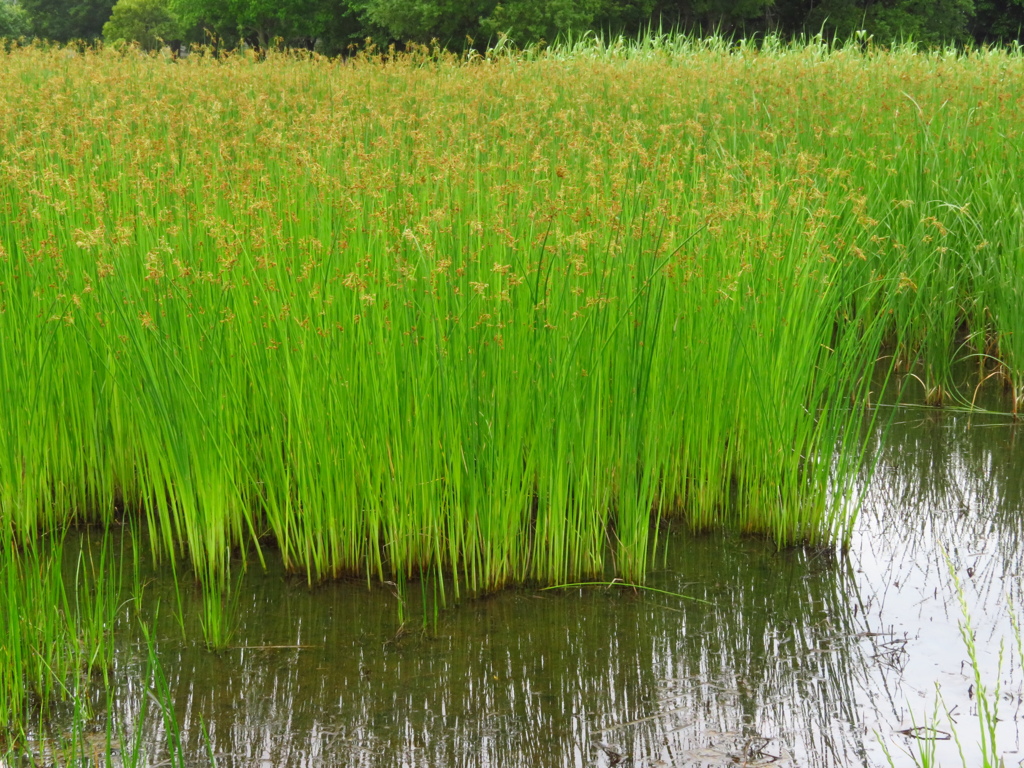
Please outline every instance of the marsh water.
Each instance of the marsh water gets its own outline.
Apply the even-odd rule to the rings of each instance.
[[[909,766],[933,748],[939,765],[982,765],[978,702],[997,703],[996,743],[1006,766],[1024,764],[1021,654],[1012,622],[1023,601],[1020,577],[1024,508],[1021,435],[1009,418],[926,409],[896,410],[884,443],[874,446],[879,466],[868,486],[850,553],[781,551],[761,539],[665,531],[648,586],[665,592],[614,587],[511,590],[442,611],[422,629],[423,596],[431,612],[429,590],[407,584],[404,627],[399,620],[398,591],[391,585],[339,581],[309,588],[301,578],[251,566],[238,586],[234,634],[227,649],[212,653],[201,643],[201,596],[162,578],[145,586],[146,612],[159,612],[155,671],[141,636],[128,630],[114,660],[111,718],[94,729],[114,732],[150,765],[298,767],[341,766]],[[963,638],[969,616],[975,663]],[[987,690],[978,691],[975,665]]]

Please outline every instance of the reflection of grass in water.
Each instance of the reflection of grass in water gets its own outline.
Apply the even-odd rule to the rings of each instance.
[[[0,537],[0,625],[5,633],[0,648],[0,709],[17,731],[22,717],[35,717],[44,721],[51,715],[51,705],[81,699],[81,691],[95,685],[107,685],[113,662],[113,632],[121,606],[121,571],[110,534],[105,534],[96,548],[81,549],[69,570],[65,562],[65,535],[49,535],[20,544],[13,542],[8,528]]]
[[[913,552],[928,552],[939,542],[956,557],[957,542],[985,537],[1002,555],[997,561],[1007,578],[1016,567],[1016,553],[1023,550],[1024,525],[1018,510],[1024,501],[1024,477],[1018,469],[1019,435],[1006,418],[899,407],[884,435],[877,433],[870,438],[869,452],[880,457],[874,478],[864,480],[865,508],[874,514],[868,529],[878,542],[894,537],[906,542]]]
[[[245,613],[237,642],[251,649],[210,656],[194,638],[181,648],[170,613],[164,617],[166,675],[179,713],[191,713],[185,748],[191,761],[204,751],[194,725],[197,711],[208,719],[216,754],[259,744],[272,755],[285,746],[272,722],[285,715],[300,734],[342,695],[347,707],[336,715],[348,733],[373,733],[379,748],[394,758],[377,764],[394,764],[410,754],[401,734],[423,727],[424,748],[436,749],[437,765],[478,763],[434,721],[417,719],[424,713],[447,711],[447,724],[461,723],[462,744],[478,745],[475,736],[496,725],[484,712],[503,712],[500,738],[490,738],[492,764],[514,764],[533,754],[569,755],[582,735],[571,727],[571,712],[602,713],[601,729],[625,724],[623,737],[637,762],[642,754],[656,755],[664,738],[687,750],[707,743],[707,726],[724,734],[714,743],[724,753],[741,753],[758,732],[775,738],[768,753],[787,747],[800,755],[824,747],[811,735],[827,731],[834,718],[847,722],[842,702],[850,701],[858,661],[848,599],[844,595],[846,564],[841,560],[816,565],[804,551],[775,552],[770,543],[739,538],[726,548],[719,537],[676,537],[675,558],[650,583],[664,591],[583,588],[576,594],[557,591],[518,590],[443,613],[435,629],[388,640],[395,631],[394,600],[387,589],[329,584],[311,590],[273,566],[274,578],[250,571],[241,599],[243,606],[265,606]],[[252,650],[252,645],[295,643],[300,624],[302,641],[334,646],[307,651]],[[342,765],[355,762],[355,747],[336,746],[324,762]],[[197,591],[188,591],[187,627],[195,628],[201,608]],[[149,606],[158,598],[173,606],[170,580],[151,586]],[[232,704],[239,690],[253,696],[244,712]],[[255,700],[274,683],[273,708]],[[160,744],[164,732],[150,721],[147,737]],[[124,701],[121,717],[134,722],[133,701]],[[678,594],[706,597],[714,606],[678,598]],[[855,737],[851,732],[841,748],[852,756]],[[806,713],[802,705],[810,685],[816,693]],[[699,549],[703,554],[691,562],[686,553]],[[160,720],[159,710],[151,706],[150,720]],[[627,725],[658,712],[654,720]],[[409,621],[415,627],[420,616],[410,612]],[[618,730],[606,740],[618,744]],[[279,678],[284,664],[293,670]],[[532,693],[549,696],[542,703]]]
[[[924,725],[918,726],[915,714],[911,711],[914,727],[900,733],[915,740],[916,749],[910,751],[911,756],[920,768],[931,768],[938,765],[937,745],[939,741],[952,739],[956,745],[963,768],[1003,768],[1006,764],[1001,754],[997,734],[1005,646],[1001,641],[994,686],[984,681],[969,609],[963,589],[952,562],[947,555],[947,562],[961,612],[960,635],[970,663],[973,679],[973,699],[975,706],[981,764],[978,765],[965,755],[963,743],[965,736],[953,713],[944,702],[939,683],[935,687],[935,700],[933,712],[924,718]],[[1024,670],[1024,648],[1019,621],[1012,602],[1008,601],[1007,606],[1015,640],[1016,663]],[[895,764],[885,739],[877,735],[891,767]]]
[[[123,720],[107,688],[99,689],[87,678],[77,677],[61,712],[41,717],[36,727],[17,732],[8,730],[0,752],[0,765],[18,765],[27,768],[61,768],[65,766],[137,768],[153,765],[167,765],[173,768],[184,768],[185,759],[173,696],[157,653],[155,640],[148,625],[140,621],[145,657],[144,672],[137,681],[145,693],[139,697],[139,707],[131,721],[136,733],[127,733],[122,728],[130,723]],[[156,742],[143,740],[149,734],[143,725],[150,717],[153,707],[162,725],[158,732],[164,737],[163,755],[153,753],[159,746]],[[217,765],[215,758],[209,754],[210,766]],[[97,694],[104,702],[97,706]]]
[[[636,592],[648,592],[652,594],[659,594],[702,603],[711,604],[709,601],[689,595],[641,584],[636,584],[619,580],[614,580],[605,582],[582,582],[551,585],[542,589],[546,590],[582,588],[583,587],[601,587],[608,588],[617,587],[632,590]]]

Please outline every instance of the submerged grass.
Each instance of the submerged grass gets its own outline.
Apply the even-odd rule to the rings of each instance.
[[[781,545],[843,543],[856,513],[850,490],[864,459],[863,422],[875,363],[884,348],[921,378],[932,403],[950,398],[949,361],[960,354],[979,354],[982,379],[998,371],[1021,403],[1024,306],[1014,277],[1021,260],[1021,55],[988,50],[959,55],[799,46],[735,46],[653,39],[643,46],[579,40],[568,49],[457,60],[438,51],[334,61],[271,54],[267,60],[195,55],[176,62],[105,51],[12,50],[0,69],[0,470],[5,622],[28,603],[60,606],[64,595],[33,541],[70,524],[144,520],[152,557],[174,563],[186,556],[207,597],[206,639],[217,646],[229,639],[232,557],[272,546],[311,581],[347,573],[397,582],[425,576],[471,593],[529,579],[554,585],[605,574],[609,552],[616,577],[642,581],[659,519],[680,517],[696,528],[726,526],[771,536]],[[32,644],[73,631],[47,613],[34,635],[4,646],[1,715],[17,716],[30,687],[67,677]],[[954,346],[966,325],[972,345]]]

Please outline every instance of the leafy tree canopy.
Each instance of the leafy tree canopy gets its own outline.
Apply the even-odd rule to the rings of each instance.
[[[32,29],[32,33],[40,37],[60,42],[95,39],[100,37],[104,23],[109,19],[115,0],[21,0],[21,4],[28,16]]]
[[[319,19],[315,0],[171,0],[171,9],[187,27],[200,26],[206,28],[221,36],[230,46],[247,39],[265,50],[275,38],[316,37],[322,31],[316,26]]]
[[[167,6],[165,0],[118,0],[112,11],[111,17],[103,27],[103,38],[109,42],[120,40],[139,43],[145,50],[152,50],[161,46],[163,41],[180,40],[183,35],[182,26],[176,17]]]
[[[387,37],[401,42],[412,41],[425,43],[435,39],[454,48],[462,47],[467,37],[475,38],[481,34],[480,19],[492,12],[498,0],[351,0],[351,4],[371,33],[379,30]]]
[[[514,42],[521,43],[540,40],[553,40],[560,34],[580,32],[591,28],[604,9],[602,0],[506,0],[495,7],[491,14],[482,21],[482,29],[492,37],[506,33]]]
[[[1024,0],[975,0],[976,12],[975,20],[972,26],[972,34],[978,41],[999,41],[1024,40]]]
[[[698,30],[706,33],[719,32],[728,33],[738,29],[748,29],[752,32],[757,30],[756,22],[763,21],[774,4],[773,0],[663,0],[655,9],[654,14],[665,24],[688,30]]]
[[[24,10],[17,4],[8,0],[0,0],[0,38],[17,38],[31,34],[30,20]]]
[[[975,14],[974,0],[851,0],[825,0],[808,15],[806,26],[813,31],[822,30],[828,34],[843,39],[850,39],[860,30],[874,37],[877,42],[884,43],[904,39],[935,45],[966,41],[969,37],[970,24]]]
[[[289,45],[318,45],[323,52],[338,53],[370,36],[377,44],[436,41],[454,50],[465,46],[468,39],[482,47],[506,33],[519,45],[556,40],[560,35],[590,31],[611,34],[669,30],[750,37],[759,33],[812,34],[822,31],[829,36],[848,40],[862,31],[883,46],[895,40],[913,40],[928,46],[975,41],[1024,40],[1024,0],[161,0],[186,28],[210,30],[229,47],[244,41],[266,48],[279,38]],[[20,34],[23,30],[57,41],[99,37],[108,18],[114,25],[110,34],[134,38],[147,32],[120,32],[129,22],[110,18],[114,0],[19,0],[24,13],[19,15],[17,0],[0,0],[0,34]],[[165,23],[156,0],[121,2],[130,24],[160,28]]]

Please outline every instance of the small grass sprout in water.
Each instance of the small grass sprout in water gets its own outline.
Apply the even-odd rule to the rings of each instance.
[[[964,741],[967,737],[955,713],[944,701],[940,684],[936,683],[934,710],[924,721],[925,725],[918,725],[915,718],[913,727],[897,733],[913,740],[914,747],[909,753],[916,765],[925,768],[940,765],[937,747],[940,741],[953,741],[956,745],[960,764],[966,768],[1004,768],[1008,745],[1000,743],[997,733],[997,724],[1000,720],[999,705],[1003,698],[1001,674],[1004,668],[1004,644],[1000,643],[994,684],[990,684],[984,678],[970,613],[964,589],[951,560],[947,557],[947,564],[961,613],[960,634],[967,656],[971,677],[969,689],[978,729],[975,752],[967,753]],[[1008,600],[1007,610],[1014,637],[1016,656],[1011,663],[1024,670],[1024,643],[1015,606]],[[879,735],[880,745],[891,767],[896,764],[885,740]],[[911,709],[911,719],[916,717]]]

